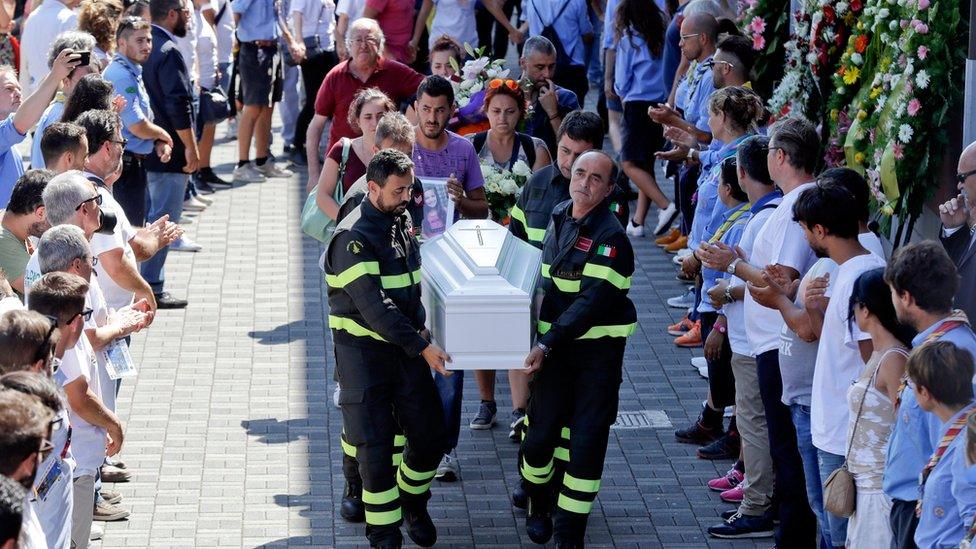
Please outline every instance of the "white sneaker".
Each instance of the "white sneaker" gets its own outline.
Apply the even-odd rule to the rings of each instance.
[[[238,125],[236,117],[228,120],[226,133],[225,138],[229,140],[236,140],[237,138]]]
[[[269,160],[262,166],[255,165],[256,170],[267,178],[287,178],[292,176],[295,174],[291,170],[279,168],[273,162],[275,161]]]
[[[258,171],[252,163],[249,163],[242,166],[236,167],[233,172],[233,181],[243,183],[256,183],[265,182],[267,179],[264,174]]]
[[[640,237],[644,237],[644,226],[635,224],[632,218],[627,225],[626,230],[626,234],[629,236]]]
[[[667,208],[659,212],[658,222],[654,230],[654,234],[658,236],[663,235],[670,227],[678,216],[679,212],[674,202],[671,202]]]
[[[667,303],[670,307],[680,309],[686,309],[694,305],[695,297],[694,289],[692,288],[681,295],[667,299]]]
[[[702,368],[703,366],[707,366],[707,360],[703,357],[693,357],[691,360],[691,364],[693,368],[698,369]]]
[[[706,365],[700,366],[697,368],[699,374],[702,378],[707,379],[709,378],[707,364]]]
[[[450,453],[444,455],[436,471],[435,478],[440,481],[447,482],[456,482],[459,478],[459,465],[456,453],[456,449],[452,449]]]
[[[341,388],[339,384],[337,383],[334,390],[333,395],[333,403],[336,408],[340,408],[340,398]]]
[[[204,196],[200,194],[198,194],[191,197],[200,202],[206,206],[211,206],[214,200],[215,199]]]
[[[197,197],[192,196],[183,202],[183,209],[189,211],[202,211],[206,209],[208,205],[197,199]]]
[[[202,246],[192,241],[189,237],[184,234],[177,239],[177,240],[170,244],[170,251],[193,252],[198,252],[202,250]]]
[[[97,522],[92,522],[89,538],[89,541],[93,541],[102,540],[104,533],[104,527],[101,523]]]

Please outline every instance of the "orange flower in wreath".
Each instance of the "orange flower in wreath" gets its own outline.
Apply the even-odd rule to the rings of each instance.
[[[867,35],[862,34],[858,36],[855,40],[855,51],[858,53],[864,53],[869,43],[869,39]]]

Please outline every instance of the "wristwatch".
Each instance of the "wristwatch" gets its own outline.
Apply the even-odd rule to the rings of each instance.
[[[550,347],[540,342],[536,342],[536,347],[542,351],[544,356],[544,357],[548,357],[551,351]]]
[[[727,286],[725,289],[724,294],[725,302],[728,303],[733,303],[735,300],[731,293],[732,287],[733,286]]]
[[[735,275],[735,270],[738,264],[742,261],[741,258],[734,258],[726,268],[726,272],[732,275]]]

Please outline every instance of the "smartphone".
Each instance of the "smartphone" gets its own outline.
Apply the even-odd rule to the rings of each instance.
[[[91,55],[91,51],[82,51],[78,52],[75,52],[81,56],[79,64],[76,66],[81,67],[88,66],[90,63]]]

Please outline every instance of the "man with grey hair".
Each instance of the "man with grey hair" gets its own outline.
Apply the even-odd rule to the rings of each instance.
[[[28,131],[34,127],[53,98],[61,82],[79,65],[80,55],[69,49],[64,49],[57,57],[51,70],[40,83],[35,92],[22,102],[21,88],[13,68],[9,66],[0,66],[0,207],[5,207],[10,197],[14,183],[25,172],[21,156],[16,146],[25,138]]]
[[[41,149],[41,138],[46,128],[52,124],[61,120],[65,102],[83,76],[99,70],[97,59],[92,59],[88,65],[75,67],[61,82],[60,88],[54,99],[44,112],[35,131],[35,138],[32,144],[30,163],[33,169],[45,169],[46,165]],[[95,39],[89,33],[72,30],[60,34],[54,41],[48,54],[48,68],[53,67],[54,62],[63,50],[70,49],[76,52],[87,51],[92,51],[96,44]]]
[[[375,19],[361,18],[351,24],[346,39],[349,58],[335,66],[326,76],[315,97],[315,114],[308,128],[305,145],[308,162],[308,181],[317,181],[320,175],[319,148],[321,137],[327,120],[332,120],[326,151],[343,137],[353,138],[360,134],[349,125],[348,111],[354,97],[361,89],[374,87],[385,93],[395,104],[405,102],[415,95],[417,88],[424,77],[409,67],[391,59],[383,57],[384,36]]]
[[[530,110],[532,114],[525,121],[525,132],[544,141],[551,152],[556,150],[556,134],[564,116],[568,113],[581,107],[581,102],[574,92],[556,85],[553,81],[556,75],[557,52],[555,46],[544,36],[532,36],[525,43],[519,62],[523,77],[529,80],[531,86],[528,98],[532,105]]]

